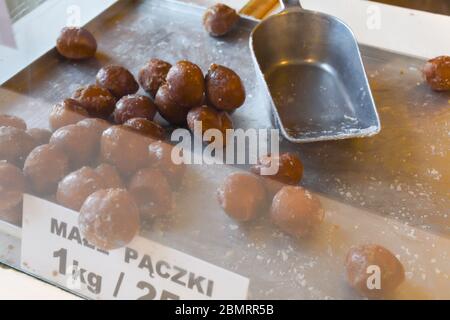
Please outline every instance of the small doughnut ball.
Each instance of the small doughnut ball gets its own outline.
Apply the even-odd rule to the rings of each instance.
[[[322,222],[324,218],[324,212],[320,200],[308,191],[301,187],[285,186],[276,194],[273,200],[270,214],[273,223],[286,233],[297,238],[302,238],[311,234]]]
[[[0,211],[5,211],[10,210],[14,208],[22,202],[23,194],[25,191],[26,181],[25,183],[25,178],[21,170],[15,166],[4,161],[0,161]]]
[[[268,155],[262,157],[258,160],[258,164],[254,165],[251,169],[252,173],[265,177],[264,181],[269,195],[274,195],[285,185],[298,185],[300,182],[303,176],[304,167],[299,157],[293,153],[284,153],[277,156]],[[278,165],[278,172],[274,175],[263,175],[263,169],[276,168]]]
[[[252,220],[258,216],[263,211],[267,208],[267,201],[265,188],[258,176],[246,173],[234,173],[227,177],[222,185],[217,191],[217,198],[220,205],[225,212],[232,218],[238,221],[244,222]]]
[[[94,130],[89,128],[77,125],[70,125],[63,127],[54,132],[50,139],[50,144],[56,146],[66,154],[70,160],[71,168],[79,168],[92,162],[97,154],[99,141]]]
[[[22,119],[16,116],[3,114],[0,114],[0,126],[13,127],[23,130],[27,130],[27,126],[25,121]]]
[[[33,139],[35,143],[35,146],[39,146],[44,144],[48,144],[51,136],[52,132],[46,129],[38,128],[33,128],[26,131]]]
[[[138,234],[140,226],[140,221],[139,210],[135,202],[129,192],[123,189],[104,189],[91,194],[86,200],[81,208],[78,220],[79,227],[82,234],[88,242],[103,250],[114,250],[125,246],[132,241],[134,237]]]
[[[118,99],[119,99],[127,95],[134,94],[139,90],[139,85],[130,71],[125,68],[121,66],[115,65],[110,65],[100,69],[96,77],[96,84],[107,89]]]
[[[130,119],[124,123],[124,126],[139,134],[155,139],[164,139],[166,134],[164,128],[155,122],[142,118],[134,118]]]
[[[219,3],[208,8],[203,17],[203,24],[206,30],[211,36],[218,37],[223,36],[230,32],[236,25],[239,20],[239,15],[235,10],[224,4]]]
[[[95,170],[95,171],[103,180],[106,186],[106,188],[122,188],[124,184],[116,167],[113,166],[108,164],[103,163],[98,166]]]
[[[93,132],[95,132],[95,139],[99,141],[102,135],[105,130],[112,126],[112,124],[107,121],[103,119],[95,118],[89,118],[81,121],[76,124],[79,126],[85,127],[89,129]]]
[[[79,211],[85,200],[93,193],[106,187],[105,183],[101,176],[96,173],[91,167],[84,167],[67,175],[63,180],[59,182],[56,195],[57,202],[61,205],[72,210]]]
[[[239,108],[244,104],[246,97],[245,88],[239,76],[232,70],[226,67],[216,64],[212,64],[206,76],[206,93],[208,102],[212,104],[216,108],[220,110],[231,112]]]
[[[66,27],[62,29],[57,41],[56,50],[63,56],[69,59],[77,60],[90,58],[95,56],[97,49],[97,43],[95,37],[89,31],[84,28],[76,27]]]
[[[131,119],[136,118],[144,118],[151,121],[156,116],[157,108],[151,99],[145,96],[139,95],[128,95],[119,100],[116,106],[114,113],[114,119],[117,124],[122,124]]]
[[[172,152],[179,152],[176,154],[180,155],[180,151],[175,147],[167,143],[161,141],[157,141],[149,145],[149,156],[151,164],[155,167],[160,169],[163,172],[172,188],[179,189],[181,185],[186,170],[186,166],[184,163],[180,164],[175,164],[172,160]]]
[[[140,71],[138,76],[139,82],[142,88],[149,94],[154,98],[155,98],[158,90],[165,81],[168,73],[172,65],[165,61],[158,59],[151,59]]]
[[[84,87],[80,88],[73,94],[72,98],[78,101],[87,111],[92,117],[104,118],[105,119],[109,117],[115,109],[116,99],[110,92],[109,90],[100,86],[96,85],[91,85]]]
[[[28,156],[24,165],[24,173],[31,187],[32,191],[38,195],[49,195],[55,192],[59,183],[67,174],[69,170],[69,160],[65,154],[59,149],[55,145],[48,145],[37,146]]]
[[[176,63],[169,71],[167,75],[166,81],[168,85],[169,94],[172,100],[180,106],[189,109],[201,105],[204,99],[205,89],[205,80],[201,69],[195,64],[184,60]]]
[[[202,128],[201,136],[204,136],[205,132],[210,129],[218,129],[222,133],[223,137],[224,144],[226,144],[226,129],[233,129],[233,123],[231,118],[228,113],[224,112],[217,111],[216,109],[204,105],[204,106],[193,108],[195,109],[190,110],[187,116],[187,121],[189,129],[195,134],[198,134],[195,129],[195,122],[201,122]],[[208,142],[212,142],[215,139],[211,138]]]
[[[102,160],[115,166],[123,176],[130,176],[140,169],[148,166],[149,162],[148,155],[148,145],[154,141],[151,138],[138,134],[124,126],[113,126],[103,132],[101,140],[101,154]]]
[[[149,168],[140,170],[131,178],[128,189],[138,206],[142,214],[152,217],[158,216],[162,216],[168,213],[172,207],[172,192],[165,176],[160,170],[152,168]]]
[[[348,284],[353,288],[361,295],[370,298],[378,298],[393,292],[405,280],[405,273],[403,265],[396,257],[396,256],[387,249],[381,246],[373,244],[369,244],[350,248],[345,261]],[[370,266],[378,266],[380,273],[380,287],[378,288],[371,286],[376,284],[369,279],[375,272],[370,270]]]
[[[73,99],[67,99],[62,102],[54,105],[50,114],[49,119],[50,128],[54,131],[60,128],[68,125],[75,124],[80,121],[84,119],[89,117],[89,114],[79,102]]]
[[[0,160],[5,160],[13,164],[20,166],[31,150],[35,147],[35,143],[32,137],[23,130],[14,127],[10,127],[0,126]]]
[[[158,109],[160,115],[168,122],[173,125],[183,125],[186,123],[186,119],[189,109],[184,107],[179,106],[170,96],[169,93],[168,85],[164,83],[159,89],[156,94],[155,103]]]
[[[450,56],[439,56],[439,57],[429,60],[425,65],[423,69],[423,74],[425,79],[433,90],[438,91],[450,91]]]

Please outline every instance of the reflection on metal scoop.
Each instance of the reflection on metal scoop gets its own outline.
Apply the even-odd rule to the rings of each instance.
[[[257,71],[269,91],[275,115],[285,138],[297,143],[372,136],[380,131],[380,122],[364,68],[357,42],[350,28],[337,18],[326,14],[302,9],[298,0],[283,0],[284,11],[264,20],[252,31],[250,45]]]

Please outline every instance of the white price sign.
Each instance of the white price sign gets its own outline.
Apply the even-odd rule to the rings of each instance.
[[[127,247],[107,252],[101,251],[83,239],[77,224],[78,213],[41,199],[25,194],[24,201],[22,238],[22,267],[29,272],[88,297],[95,299],[247,299],[249,279],[216,266],[184,253],[137,236]]]

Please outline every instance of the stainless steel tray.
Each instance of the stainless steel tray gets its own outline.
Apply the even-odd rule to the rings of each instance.
[[[384,129],[378,136],[365,139],[298,145],[282,142],[282,149],[298,151],[303,158],[306,170],[302,185],[320,194],[327,210],[328,221],[315,240],[298,243],[278,232],[263,218],[251,225],[239,226],[222,213],[211,193],[228,173],[237,169],[232,167],[191,166],[185,186],[178,196],[176,212],[170,221],[156,223],[145,227],[142,233],[150,238],[251,278],[249,298],[358,298],[344,283],[342,266],[343,255],[351,244],[374,240],[396,250],[402,255],[410,248],[419,248],[425,255],[407,261],[407,270],[427,270],[427,257],[449,262],[450,215],[450,159],[449,150],[450,112],[448,95],[433,93],[420,81],[421,60],[362,46],[363,57]],[[30,127],[47,127],[48,112],[53,104],[71,95],[78,86],[93,82],[100,66],[111,63],[123,64],[134,73],[151,57],[159,57],[172,62],[186,58],[197,63],[206,71],[210,63],[220,63],[237,70],[246,84],[247,104],[233,115],[236,128],[268,128],[274,126],[268,100],[257,84],[248,46],[249,33],[257,22],[243,17],[238,28],[229,38],[213,39],[204,32],[201,24],[202,8],[170,1],[121,1],[88,25],[99,41],[99,54],[96,60],[78,63],[65,60],[52,50],[0,87],[0,111],[25,117]],[[18,239],[13,246],[0,239],[0,260],[16,268],[20,268]],[[423,243],[409,242],[408,235],[412,230],[420,234]],[[405,287],[403,297],[416,297],[423,292]],[[439,241],[441,251],[432,250],[431,241]],[[409,277],[419,284],[421,275],[416,272]],[[446,296],[439,293],[430,297]]]

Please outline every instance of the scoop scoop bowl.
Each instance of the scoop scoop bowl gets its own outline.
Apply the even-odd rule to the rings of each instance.
[[[283,11],[264,20],[251,32],[250,45],[258,75],[269,94],[275,117],[284,137],[291,142],[299,143],[372,136],[380,131],[380,123],[375,104],[364,68],[359,48],[354,35],[350,28],[337,18],[323,13],[303,9],[297,0],[282,0]]]

